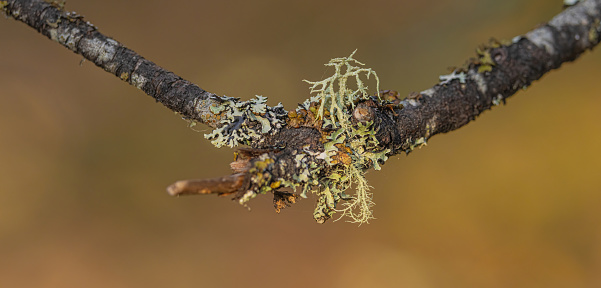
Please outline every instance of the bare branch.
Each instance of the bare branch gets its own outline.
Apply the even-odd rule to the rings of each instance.
[[[184,79],[146,59],[117,41],[100,33],[95,26],[76,13],[64,11],[60,5],[39,0],[11,0],[2,2],[2,9],[8,16],[25,23],[52,40],[57,42],[131,85],[143,91],[170,109],[180,114],[184,117],[207,125],[214,128],[219,126],[219,120],[209,107],[220,105],[223,99],[215,94],[206,91]]]

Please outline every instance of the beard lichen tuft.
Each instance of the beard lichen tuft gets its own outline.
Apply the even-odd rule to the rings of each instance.
[[[340,216],[337,220],[344,218],[350,218],[349,222],[363,224],[374,218],[372,209],[374,205],[373,196],[369,191],[369,186],[365,177],[365,173],[370,167],[380,171],[380,164],[386,161],[390,149],[380,149],[376,138],[377,126],[371,121],[353,121],[353,110],[358,103],[369,100],[384,102],[378,97],[372,97],[368,92],[368,87],[363,79],[369,79],[372,74],[379,92],[379,80],[375,71],[369,68],[363,68],[364,64],[354,59],[355,50],[350,56],[332,59],[325,65],[334,67],[334,75],[320,81],[304,81],[312,85],[310,89],[315,95],[299,106],[295,114],[310,113],[319,125],[317,127],[324,135],[323,139],[324,151],[321,156],[330,167],[324,175],[318,179],[319,185],[312,191],[318,195],[317,205],[314,212],[314,219],[319,223],[323,223],[338,212]],[[355,192],[349,195],[344,193],[354,186]],[[309,188],[305,185],[305,191]]]

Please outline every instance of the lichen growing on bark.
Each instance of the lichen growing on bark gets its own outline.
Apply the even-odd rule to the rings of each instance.
[[[337,211],[342,216],[348,216],[351,222],[365,223],[373,218],[372,207],[374,205],[365,176],[365,171],[372,167],[379,171],[380,164],[387,160],[390,149],[379,149],[375,135],[377,127],[370,121],[364,122],[357,118],[353,119],[353,111],[358,103],[371,99],[382,102],[379,97],[372,97],[368,92],[368,87],[362,77],[369,81],[371,75],[376,83],[376,91],[379,91],[379,80],[375,71],[369,68],[363,68],[364,64],[354,59],[355,50],[350,56],[332,59],[325,65],[334,67],[334,74],[326,79],[315,82],[304,80],[311,85],[311,92],[316,94],[298,108],[296,114],[310,113],[314,115],[314,121],[320,123],[317,128],[322,131],[324,142],[324,150],[319,157],[326,160],[327,165],[331,166],[327,173],[318,180],[319,184],[313,191],[318,195],[318,202],[314,213],[314,217],[317,222],[322,223],[333,216]],[[356,193],[345,194],[353,185]],[[337,204],[345,199],[341,207]]]
[[[335,70],[333,75],[323,80],[314,82],[306,80],[303,80],[311,85],[311,93],[316,93],[317,98],[308,99],[309,102],[315,101],[319,101],[319,107],[317,111],[317,120],[325,119],[327,112],[331,122],[334,127],[342,126],[344,128],[348,128],[348,114],[345,114],[349,108],[354,108],[356,101],[369,99],[368,88],[361,78],[362,75],[369,79],[372,74],[377,82],[377,91],[379,91],[379,79],[375,71],[369,68],[363,68],[364,64],[353,58],[357,50],[354,50],[349,57],[334,58],[324,65],[334,67]],[[356,87],[352,88],[349,82],[349,78],[355,82]]]
[[[255,157],[251,164],[242,172],[246,173],[249,185],[236,193],[235,199],[243,205],[258,195],[273,192],[277,212],[291,202],[290,195],[283,197],[280,188],[300,189],[300,197],[307,198],[307,193],[312,192],[317,196],[317,203],[313,216],[317,222],[323,223],[338,212],[341,218],[347,215],[351,222],[365,223],[373,218],[372,208],[374,204],[365,175],[366,170],[372,168],[379,170],[391,151],[380,147],[376,135],[378,127],[370,117],[366,110],[357,108],[367,102],[382,105],[388,103],[377,96],[370,95],[366,83],[371,80],[376,83],[376,91],[379,91],[379,79],[374,71],[353,58],[355,51],[350,56],[332,59],[326,65],[334,68],[334,74],[320,81],[304,81],[311,85],[310,89],[312,96],[294,111],[286,112],[281,105],[268,109],[265,97],[258,96],[248,101],[240,101],[236,98],[222,97],[221,102],[210,107],[211,111],[220,122],[220,127],[205,135],[216,147],[228,146],[247,145],[261,149],[272,149],[262,141],[280,131],[285,126],[289,129],[308,127],[321,136],[321,144],[314,147],[304,145],[288,150],[290,162],[286,164],[283,155],[275,153],[266,153]],[[353,187],[356,192],[346,194]],[[281,150],[287,147],[277,148]]]
[[[268,111],[266,103],[267,98],[262,96],[258,96],[248,101],[238,101],[238,98],[228,97],[224,97],[220,105],[212,105],[210,108],[211,112],[220,120],[221,127],[214,129],[210,134],[205,134],[205,138],[211,141],[212,144],[219,148],[225,146],[232,148],[239,145],[249,145],[254,141],[259,142],[267,134],[273,134],[285,124],[282,119],[287,115],[281,103],[274,107]]]

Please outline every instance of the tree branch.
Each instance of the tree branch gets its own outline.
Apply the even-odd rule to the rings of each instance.
[[[212,133],[205,135],[216,146],[251,146],[238,150],[236,160],[230,165],[235,174],[216,179],[179,181],[167,188],[170,195],[205,194],[233,195],[242,205],[260,193],[273,192],[276,211],[296,201],[297,195],[280,189],[302,187],[301,198],[311,189],[319,196],[314,218],[321,224],[336,212],[350,216],[353,221],[364,223],[371,218],[371,197],[363,173],[370,168],[379,169],[389,156],[402,152],[408,153],[427,142],[430,137],[458,129],[492,107],[498,105],[551,70],[556,69],[597,45],[601,35],[601,0],[586,0],[566,9],[547,23],[510,41],[494,41],[478,49],[476,58],[468,60],[464,66],[440,77],[440,82],[429,89],[402,99],[395,91],[388,90],[369,96],[366,78],[377,79],[375,72],[362,66],[353,56],[333,59],[328,65],[337,69],[332,77],[311,84],[314,95],[294,110],[287,111],[280,105],[268,107],[264,97],[243,101],[210,93],[147,60],[118,42],[100,33],[97,28],[75,13],[64,11],[60,5],[36,0],[0,1],[0,8],[8,15],[29,25],[41,33],[151,96],[157,101],[186,118],[215,128]],[[357,187],[355,195],[350,197],[343,192],[353,185]]]
[[[8,1],[1,1],[2,9],[8,16],[25,23],[52,40],[60,44],[131,85],[143,91],[170,109],[180,114],[186,118],[194,120],[212,127],[217,127],[219,121],[209,109],[210,105],[219,105],[221,98],[214,94],[206,91],[184,79],[146,59],[117,41],[100,33],[95,26],[76,13],[64,11],[57,2],[48,3],[41,0],[12,0]]]

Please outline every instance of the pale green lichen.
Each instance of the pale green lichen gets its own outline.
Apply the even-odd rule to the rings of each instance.
[[[492,104],[496,106],[500,105],[503,101],[504,100],[503,95],[499,94],[497,96],[493,97],[492,102]]]
[[[466,73],[462,72],[457,73],[457,69],[450,74],[446,75],[439,75],[440,85],[444,85],[449,83],[453,80],[459,80],[462,84],[466,83],[466,77],[467,77]]]
[[[579,0],[564,0],[564,6],[567,7],[575,5],[579,2],[581,1]]]
[[[354,50],[349,57],[334,58],[324,65],[334,67],[335,70],[333,75],[323,80],[314,82],[306,80],[303,80],[311,85],[311,93],[316,93],[316,97],[311,99],[310,102],[320,102],[318,113],[318,120],[325,118],[325,111],[329,111],[331,123],[337,128],[337,124],[346,127],[347,123],[345,115],[345,111],[349,106],[354,109],[354,103],[358,100],[367,99],[369,95],[367,91],[368,88],[360,77],[365,76],[368,80],[372,74],[376,80],[377,91],[379,91],[379,79],[375,71],[369,68],[363,68],[364,64],[353,58],[357,50]],[[356,87],[351,87],[348,82],[349,78],[354,79]]]
[[[302,174],[297,177],[304,182],[303,195],[317,179],[318,187],[314,191],[318,196],[318,202],[314,212],[314,217],[317,222],[322,223],[333,216],[336,212],[340,213],[340,219],[347,216],[353,223],[366,223],[373,218],[372,206],[374,205],[365,176],[365,171],[372,167],[377,170],[381,169],[380,164],[387,160],[390,150],[378,148],[378,141],[375,136],[377,127],[371,121],[352,124],[351,115],[356,104],[361,101],[370,99],[368,88],[362,78],[369,79],[372,74],[379,92],[379,80],[376,73],[372,69],[360,67],[364,65],[353,58],[355,51],[348,57],[336,58],[331,60],[326,66],[333,66],[335,71],[333,75],[321,81],[304,81],[312,85],[311,92],[317,94],[300,106],[297,112],[303,109],[308,111],[313,107],[318,107],[315,111],[315,119],[323,120],[322,129],[334,129],[325,137],[324,151],[318,158],[323,159],[331,167],[325,175],[318,179],[310,178],[316,173]],[[350,187],[355,187],[355,193],[351,195],[344,194]],[[337,207],[341,200],[345,200],[341,207]],[[315,172],[307,168],[307,172]]]
[[[350,217],[352,223],[368,223],[369,220],[374,218],[372,208],[375,204],[373,201],[373,194],[369,191],[370,187],[367,182],[364,169],[355,165],[351,165],[343,172],[350,177],[347,189],[352,185],[355,184],[356,193],[352,200],[343,203],[344,208],[338,210],[341,214],[340,218],[336,219],[338,220],[346,216]]]
[[[423,137],[421,137],[411,144],[410,149],[413,150],[416,148],[420,148],[427,145],[427,140]]]
[[[209,106],[210,110],[220,120],[221,127],[214,129],[211,133],[203,135],[214,145],[218,148],[224,146],[234,147],[240,145],[248,145],[254,141],[259,141],[268,133],[272,134],[285,124],[284,117],[287,115],[281,103],[271,109],[268,110],[266,105],[267,97],[258,96],[248,101],[238,101],[238,98],[227,97],[223,96],[221,100],[221,104]]]
[[[413,139],[412,138],[406,139],[405,143],[403,146],[404,151],[408,154],[412,152],[414,149],[424,147],[422,146],[427,146],[427,138],[425,137],[421,137],[413,141]]]

